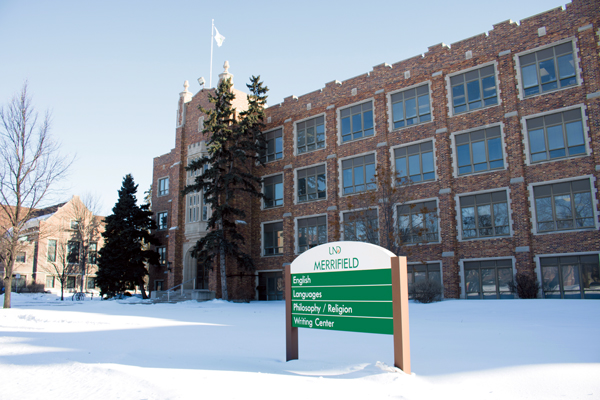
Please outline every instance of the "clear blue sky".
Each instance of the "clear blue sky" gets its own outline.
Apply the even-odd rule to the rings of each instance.
[[[225,60],[229,60],[236,87],[243,90],[251,75],[259,75],[270,89],[268,104],[274,105],[291,95],[301,95],[321,88],[329,81],[347,79],[370,71],[373,66],[386,62],[390,64],[426,52],[428,47],[442,42],[449,44],[491,30],[493,24],[509,19],[517,21],[565,4],[560,0],[446,1],[312,1],[168,1],[0,0],[0,104],[6,104],[27,79],[36,108],[42,112],[49,108],[53,115],[52,133],[62,144],[63,153],[76,154],[76,161],[61,189],[61,199],[91,193],[100,197],[104,216],[112,211],[123,176],[130,172],[139,185],[138,200],[151,185],[153,157],[166,153],[174,146],[176,105],[184,80],[189,80],[191,93],[199,90],[198,77],[209,79],[211,19],[226,38],[222,47],[214,46],[213,87]]]

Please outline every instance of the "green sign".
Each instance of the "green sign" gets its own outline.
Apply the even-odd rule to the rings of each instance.
[[[393,334],[393,311],[391,274],[389,254],[379,255],[380,250],[371,248],[375,245],[339,242],[331,245],[319,245],[321,251],[315,254],[316,248],[306,252],[313,257],[298,257],[291,266],[291,292],[292,326],[300,328],[336,330],[371,333]]]

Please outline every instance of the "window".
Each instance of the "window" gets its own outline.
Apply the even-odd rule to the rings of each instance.
[[[442,287],[441,272],[440,265],[437,263],[426,263],[428,264],[408,265],[407,268],[407,277],[409,294],[409,298],[412,298],[414,295],[414,284],[417,283],[429,281],[436,282]]]
[[[322,244],[327,243],[327,216],[319,216],[317,217],[304,218],[298,220],[298,251],[301,253],[309,249]]]
[[[556,183],[545,185],[534,186],[533,190],[535,202],[537,232],[547,232],[565,230],[591,228],[595,226],[590,183],[589,179],[576,180],[578,181]]]
[[[304,169],[297,171],[298,187],[298,202],[303,202],[317,200],[326,198],[326,165],[320,165],[313,167]]]
[[[347,212],[343,214],[344,241],[357,241],[370,243],[378,245],[379,244],[378,223],[378,215],[376,209],[370,209],[368,210],[362,210],[351,212]]]
[[[297,136],[297,153],[300,154],[320,149],[325,147],[325,133],[324,116],[320,116],[296,124]]]
[[[47,259],[47,261],[51,262],[55,262],[56,260],[57,241],[49,238],[48,242]]]
[[[373,111],[372,102],[371,101],[357,105],[341,110],[340,114],[341,122],[341,133],[342,143],[374,135]]]
[[[498,103],[496,87],[494,66],[490,65],[485,67],[450,77],[451,90],[454,114],[456,114],[494,105]]]
[[[88,249],[88,263],[91,264],[96,264],[97,256],[97,243],[90,243]]]
[[[16,258],[15,261],[19,263],[25,263],[26,261],[26,253],[24,252],[17,252]]]
[[[157,220],[158,230],[163,230],[167,229],[167,219],[168,215],[167,212],[161,212],[157,214]]]
[[[79,221],[77,220],[71,220],[70,223],[70,229],[75,230],[77,230],[79,227]]]
[[[433,151],[433,142],[429,141],[422,143],[399,148],[394,150],[396,172],[398,178],[404,182],[409,179],[413,182],[419,182],[433,180],[435,179]]]
[[[283,205],[283,174],[278,175],[264,178],[263,184],[264,190],[264,208],[269,208],[281,206]]]
[[[266,148],[261,150],[261,159],[263,163],[277,160],[283,158],[283,149],[282,128],[281,128],[265,133]]]
[[[586,154],[586,148],[585,143],[581,109],[576,109],[533,118],[526,120],[530,159],[532,163],[554,159]]]
[[[460,203],[462,227],[462,239],[468,239],[485,237],[506,236],[510,234],[507,195],[505,190],[495,192],[478,194],[460,197]]]
[[[570,86],[577,85],[575,62],[573,51],[573,44],[570,40],[569,42],[520,56],[519,61],[522,79],[523,91],[525,97]]]
[[[431,116],[428,84],[415,88],[409,89],[398,93],[392,94],[391,97],[393,124],[393,129],[396,129],[411,125],[429,121],[431,120]]]
[[[368,190],[376,190],[375,173],[375,155],[372,154],[367,155],[345,160],[342,161],[343,185],[343,194],[359,193]]]
[[[46,282],[45,287],[48,288],[54,288],[55,286],[55,277],[53,276],[46,276]]]
[[[193,223],[199,221],[201,217],[200,213],[201,211],[201,195],[198,191],[187,195],[188,200],[188,223]]]
[[[404,243],[438,242],[438,222],[436,200],[425,202],[401,205],[397,207],[398,229]]]
[[[264,236],[264,255],[266,256],[283,254],[283,222],[276,222],[272,223],[265,223],[263,227]]]
[[[67,289],[74,289],[76,285],[76,277],[74,276],[68,276],[67,279]]]
[[[513,280],[513,275],[512,260],[508,259],[504,260],[494,260],[472,261],[464,262],[465,288],[466,299],[492,299],[515,298],[510,289],[509,285]]]
[[[162,246],[164,247],[157,247],[156,250],[159,255],[159,261],[160,265],[165,265],[166,263],[166,247]]]
[[[258,285],[257,289],[258,295],[258,300],[266,301],[275,300],[283,300],[284,281],[282,272],[258,272]]]
[[[87,289],[95,289],[96,285],[95,282],[95,278],[93,277],[88,277],[87,280]]]
[[[462,175],[497,169],[504,168],[502,145],[500,126],[488,128],[467,133],[456,135],[455,139],[457,160],[458,175]]]
[[[600,299],[600,278],[599,255],[594,253],[593,255],[571,255],[556,257],[544,257],[540,258],[540,265],[541,269],[543,293],[545,298],[579,298]]]
[[[169,178],[167,177],[158,180],[158,196],[164,196],[168,194],[169,192]]]
[[[76,241],[69,241],[67,245],[67,259],[68,263],[79,263],[79,261],[80,243]]]
[[[204,116],[200,116],[198,120],[198,132],[203,132],[204,128]]]
[[[163,290],[163,286],[164,282],[163,280],[157,280],[154,282],[155,286],[155,291],[161,291]]]

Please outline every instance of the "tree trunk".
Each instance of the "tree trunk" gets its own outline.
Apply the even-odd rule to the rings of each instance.
[[[224,246],[222,243],[220,246],[220,254],[219,258],[220,264],[221,284],[222,298],[223,299],[227,301],[228,299],[228,294],[226,276],[226,272],[225,251]]]
[[[4,286],[5,290],[4,297],[4,302],[3,307],[6,308],[11,308],[11,301],[12,279],[12,273],[8,274],[4,277]],[[12,271],[12,268],[9,269]]]
[[[144,280],[142,277],[137,285],[141,288],[140,289],[142,296],[143,299],[148,299],[147,293],[146,293],[144,285]]]

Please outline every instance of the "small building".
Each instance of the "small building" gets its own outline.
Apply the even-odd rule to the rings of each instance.
[[[541,284],[540,298],[600,298],[600,251],[598,179],[600,175],[600,3],[596,0],[575,0],[564,7],[553,9],[518,22],[502,21],[489,31],[450,45],[432,45],[425,54],[391,64],[379,64],[371,71],[345,81],[334,81],[317,90],[298,97],[292,96],[266,110],[268,148],[264,166],[254,169],[262,178],[267,201],[248,200],[249,217],[242,230],[257,270],[249,274],[228,265],[228,284],[231,298],[267,300],[282,298],[282,268],[309,247],[336,240],[366,240],[386,245],[385,232],[400,232],[403,242],[401,253],[408,256],[410,283],[429,278],[441,282],[444,298],[489,299],[516,297],[509,287],[518,271],[532,274]],[[183,283],[185,288],[218,292],[217,268],[197,265],[189,250],[205,232],[209,212],[200,194],[181,196],[181,191],[193,177],[185,171],[186,164],[206,151],[202,130],[204,117],[197,106],[209,107],[206,88],[193,95],[186,86],[179,99],[174,149],[154,160],[152,205],[157,217],[163,264],[150,270],[150,289],[163,290]],[[385,196],[371,183],[380,165],[410,183],[404,194]],[[362,193],[375,193],[380,200],[363,209],[353,204]],[[238,112],[245,108],[246,95],[234,89]],[[221,77],[231,77],[227,67]],[[393,218],[383,218],[391,210]],[[359,210],[366,217],[356,218]]]

